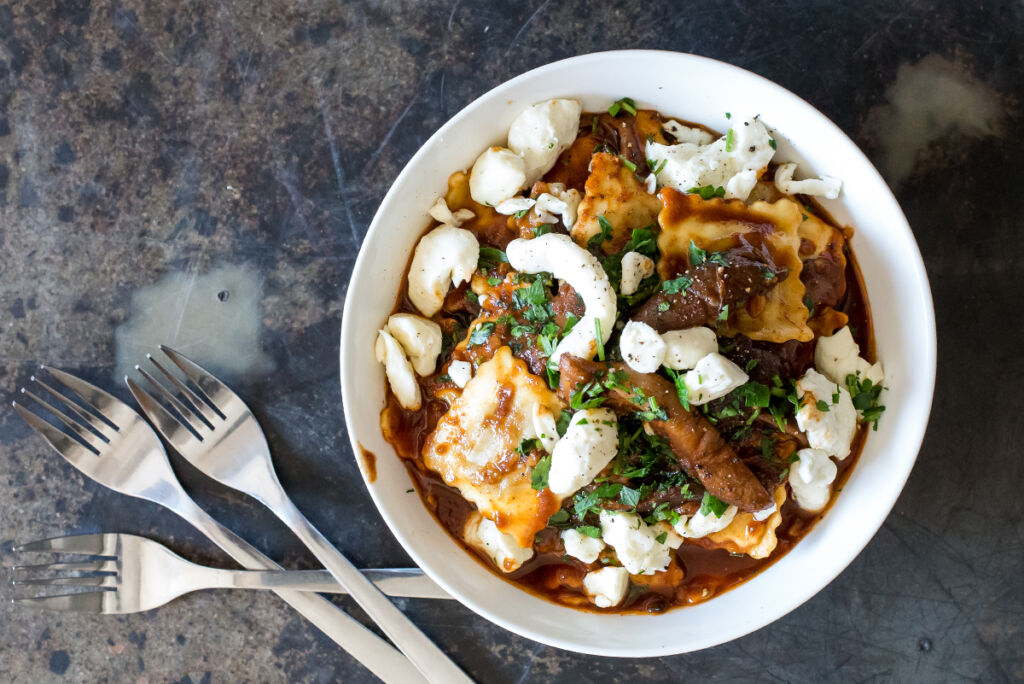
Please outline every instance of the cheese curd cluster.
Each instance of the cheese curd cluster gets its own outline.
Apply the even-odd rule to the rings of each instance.
[[[775,133],[757,117],[731,117],[725,135],[661,116],[624,97],[604,113],[588,114],[575,99],[552,99],[529,106],[512,119],[505,143],[484,149],[467,172],[456,173],[428,211],[435,223],[418,241],[408,270],[404,303],[380,328],[374,347],[396,405],[381,414],[385,435],[398,445],[404,425],[426,425],[406,459],[460,494],[469,511],[452,531],[502,573],[526,574],[558,562],[566,566],[556,585],[605,610],[622,606],[644,592],[676,597],[689,580],[677,550],[683,547],[770,559],[786,516],[820,513],[828,506],[843,463],[856,451],[857,434],[882,416],[883,367],[865,358],[851,326],[846,234],[810,207],[810,196],[838,198],[842,182],[829,176],[794,181],[796,163],[775,164]],[[686,601],[706,600],[707,589]]]

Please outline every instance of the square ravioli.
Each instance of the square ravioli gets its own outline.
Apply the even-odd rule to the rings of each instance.
[[[518,447],[523,440],[538,437],[532,416],[536,405],[557,417],[562,411],[557,397],[540,378],[530,373],[525,363],[513,356],[509,346],[498,348],[491,360],[482,363],[448,411],[439,420],[423,447],[423,463],[441,476],[445,483],[458,489],[463,497],[474,504],[482,515],[494,521],[499,530],[514,537],[522,547],[532,546],[534,534],[547,526],[548,519],[560,507],[560,500],[546,488],[537,491],[532,487],[531,470],[541,455],[536,450],[523,454]]]

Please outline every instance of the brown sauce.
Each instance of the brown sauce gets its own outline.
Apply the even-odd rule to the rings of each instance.
[[[368,450],[360,444],[359,445],[362,469],[369,484],[375,482],[377,476],[376,461],[376,455]]]
[[[419,412],[403,409],[388,388],[386,405],[381,415],[382,430],[406,466],[427,509],[458,544],[492,572],[531,593],[563,605],[598,612],[583,593],[582,582],[588,566],[560,553],[556,530],[550,527],[537,534],[536,555],[514,572],[505,574],[462,541],[462,531],[475,507],[420,462],[423,444],[449,406],[444,400],[430,399]],[[838,470],[831,500],[823,511],[808,514],[789,496],[782,508],[782,521],[776,531],[778,543],[768,559],[756,559],[719,549],[706,548],[690,539],[677,550],[667,572],[633,579],[628,598],[613,612],[649,614],[703,602],[751,579],[789,552],[829,510],[844,486],[863,449],[870,426],[861,423],[847,458],[836,462]],[[875,344],[866,289],[855,257],[848,241],[844,244],[846,291],[834,309],[846,315],[865,359],[875,362]],[[591,148],[609,138],[609,115],[584,113],[579,137],[545,178],[545,182],[562,182],[582,190]],[[501,216],[469,199],[465,174],[458,173],[449,182],[448,204],[453,211],[468,206],[478,215],[462,226],[476,233],[482,244],[504,249],[514,230],[515,219],[507,218],[508,233],[501,230]],[[464,330],[479,308],[461,307],[466,285],[450,293],[438,321],[447,334],[454,318]],[[825,222],[840,229],[848,239],[854,230],[840,227],[814,198],[798,196],[799,201]],[[392,313],[419,313],[408,297],[405,277]],[[376,478],[375,456],[360,446],[370,482]],[[709,218],[730,218],[729,208],[708,205]],[[622,140],[634,142],[644,139],[634,131],[619,131]],[[645,129],[651,125],[651,115],[646,112],[641,124]],[[598,116],[598,130],[591,133],[589,121]],[[636,157],[637,149],[631,145],[625,156]],[[703,126],[683,121],[687,125],[715,132]],[[439,369],[448,356],[438,360]],[[436,380],[420,379],[424,385]],[[638,166],[647,160],[636,159]],[[773,166],[766,177],[773,175]]]

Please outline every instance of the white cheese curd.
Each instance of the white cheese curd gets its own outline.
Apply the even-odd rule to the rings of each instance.
[[[575,223],[577,218],[578,208],[582,199],[578,190],[574,189],[567,189],[563,183],[548,183],[549,193],[545,193],[564,203],[564,208],[557,212],[552,209],[547,210],[556,213],[560,213],[563,224],[567,229],[571,229]],[[537,199],[539,208],[543,194]]]
[[[766,128],[755,118],[736,123],[732,129],[732,145],[728,143],[728,134],[710,144],[703,145],[687,142],[671,145],[663,145],[652,141],[647,143],[646,156],[658,166],[665,161],[657,178],[660,185],[668,186],[685,193],[692,188],[705,186],[724,187],[726,198],[736,198],[746,200],[757,181],[759,172],[768,164],[774,153],[769,143],[771,138]]]
[[[557,496],[562,497],[569,496],[591,482],[615,457],[618,447],[617,418],[611,410],[599,408],[578,411],[573,415],[565,435],[558,439],[552,451],[551,463],[548,478],[548,489]]]
[[[664,361],[667,346],[661,336],[650,326],[640,321],[629,321],[625,326],[620,336],[620,350],[622,358],[630,368],[640,373],[655,373]]]
[[[560,438],[557,428],[557,422],[552,412],[539,404],[534,404],[532,411],[532,423],[536,434],[536,438],[540,440],[544,449],[549,453],[553,451]]]
[[[712,135],[703,129],[687,126],[675,120],[668,120],[662,124],[662,129],[670,134],[675,138],[677,143],[689,143],[697,145],[709,145],[714,139]]]
[[[458,387],[463,388],[469,381],[472,377],[472,364],[466,361],[454,361],[449,365],[448,372],[449,376]]]
[[[831,336],[819,337],[815,348],[814,363],[817,370],[835,383],[845,386],[846,377],[851,374],[855,375],[859,374],[860,379],[868,379],[874,384],[880,384],[885,379],[881,363],[871,364],[860,356],[860,350],[847,325]]]
[[[471,171],[469,184],[472,199],[481,204],[496,206],[517,194],[526,184],[525,165],[522,157],[508,149],[499,147],[491,147],[484,151],[476,160]]]
[[[539,221],[546,223],[553,224],[558,222],[559,218],[568,208],[567,204],[562,200],[549,193],[541,193],[537,198],[535,208],[535,212]]]
[[[597,560],[601,551],[605,548],[605,544],[601,539],[582,534],[575,529],[567,529],[561,532],[562,541],[567,555],[571,556],[585,563],[592,563]]]
[[[474,512],[469,518],[464,528],[464,539],[468,545],[480,550],[494,561],[495,565],[506,573],[511,572],[517,569],[534,555],[534,548],[525,548],[518,545],[514,537],[500,531],[492,520],[483,517],[478,513]]]
[[[697,327],[688,329],[668,331],[661,334],[666,346],[664,365],[669,368],[676,370],[688,370],[694,368],[700,360],[708,355],[718,351],[717,338],[715,332],[706,327]]]
[[[406,357],[405,353],[398,341],[389,333],[385,330],[380,330],[375,345],[375,355],[377,360],[384,365],[387,378],[392,391],[404,409],[415,411],[421,409],[422,401],[419,384],[416,379],[412,365]]]
[[[439,197],[429,210],[429,214],[436,220],[442,224],[458,227],[464,222],[475,217],[475,213],[468,209],[461,209],[453,213],[447,205],[446,201],[443,197]]]
[[[655,194],[657,190],[657,177],[654,173],[650,173],[643,181],[645,186],[646,191],[650,194]]]
[[[778,166],[775,173],[775,186],[782,194],[801,194],[817,196],[823,196],[829,199],[834,199],[838,197],[840,192],[842,183],[839,179],[824,175],[819,179],[808,179],[797,181],[792,179],[797,165],[796,163],[790,162]]]
[[[556,365],[562,354],[567,352],[590,360],[597,353],[596,326],[595,321],[600,325],[602,344],[607,342],[613,331],[616,315],[616,296],[600,263],[590,252],[578,246],[568,235],[550,233],[533,239],[517,239],[510,242],[506,248],[506,254],[512,268],[519,272],[528,273],[550,272],[557,278],[568,282],[582,299],[585,306],[585,314],[559,344],[550,358]]]
[[[634,251],[630,251],[624,255],[621,261],[621,270],[620,291],[622,295],[632,295],[637,291],[641,282],[654,273],[655,265],[653,259]]]
[[[477,266],[479,255],[479,244],[475,236],[469,231],[444,224],[427,233],[416,246],[408,277],[408,294],[411,301],[425,316],[430,317],[438,312],[451,285],[457,285],[470,279]]]
[[[700,359],[694,368],[686,373],[684,381],[689,393],[689,404],[694,405],[701,405],[726,395],[748,381],[748,376],[740,367],[717,352],[713,352]]]
[[[615,549],[616,556],[622,565],[630,574],[649,575],[666,570],[671,560],[672,547],[667,544],[668,535],[664,536],[664,541],[658,541],[658,537],[665,533],[660,528],[647,525],[638,514],[632,513],[601,511],[600,518],[603,541]]]
[[[400,343],[417,374],[421,376],[427,376],[434,372],[437,358],[441,351],[443,339],[440,326],[431,320],[412,314],[395,314],[388,319],[387,328],[391,335]]]
[[[811,448],[824,450],[828,455],[843,459],[849,455],[853,438],[856,430],[857,414],[848,391],[843,386],[833,382],[812,368],[807,371],[796,383],[797,394],[802,403],[795,416],[799,429],[805,433]],[[826,410],[822,410],[817,406],[819,401],[824,402]],[[838,394],[838,401],[833,400]]]
[[[499,213],[505,215],[510,215],[529,210],[536,204],[536,200],[530,198],[516,197],[504,200],[495,206],[495,210]]]
[[[773,503],[770,507],[754,513],[752,518],[756,521],[761,522],[769,518],[773,514],[777,511],[777,505]]]
[[[730,505],[723,513],[721,517],[716,516],[712,511],[705,515],[698,512],[689,518],[681,517],[674,527],[678,534],[687,538],[701,538],[722,530],[729,526],[739,510],[735,507]]]
[[[623,567],[606,567],[599,570],[589,572],[584,578],[583,582],[585,591],[597,607],[606,608],[617,606],[625,597],[629,587],[629,572]]]
[[[531,106],[522,111],[511,123],[508,135],[508,147],[523,158],[525,162],[525,185],[531,185],[552,168],[559,155],[572,144],[577,135],[582,107],[580,101],[567,99],[552,99]]]
[[[791,465],[788,478],[793,494],[798,504],[802,509],[813,512],[822,510],[827,504],[831,495],[831,486],[837,476],[837,467],[826,452],[818,449],[800,449],[796,454],[799,460]]]

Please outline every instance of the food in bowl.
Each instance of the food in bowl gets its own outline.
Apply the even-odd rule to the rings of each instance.
[[[735,118],[724,136],[698,124],[675,120],[623,97],[604,112],[586,113],[575,99],[553,99],[529,106],[511,123],[506,146],[483,149],[470,171],[456,171],[429,212],[434,221],[416,244],[394,310],[374,343],[389,385],[381,430],[413,475],[424,503],[453,537],[497,574],[559,604],[606,611],[655,612],[708,600],[752,577],[794,547],[832,502],[882,413],[883,369],[874,359],[870,310],[846,229],[838,227],[812,197],[838,197],[842,182],[833,178],[794,180],[795,164],[776,163],[774,134],[757,118]]]

